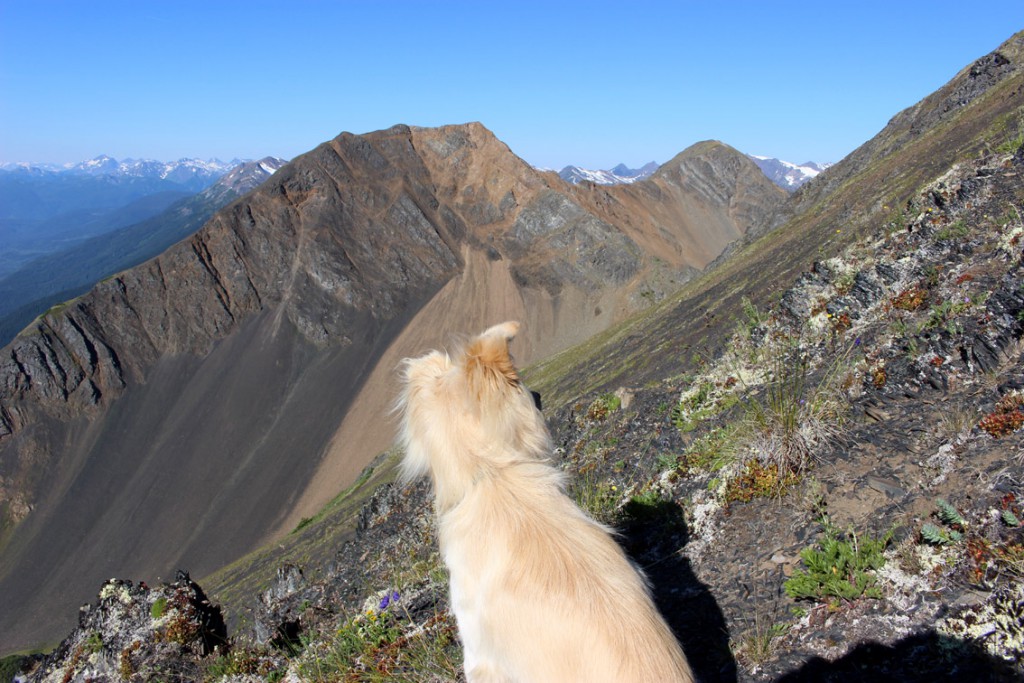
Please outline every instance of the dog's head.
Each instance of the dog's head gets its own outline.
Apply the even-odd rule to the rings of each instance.
[[[404,360],[402,377],[404,385],[398,404],[403,416],[399,438],[406,452],[403,464],[403,476],[409,480],[431,472],[435,478],[460,476],[467,470],[474,470],[474,477],[481,467],[497,467],[514,459],[545,457],[549,449],[549,436],[532,394],[521,382],[509,351],[509,343],[520,329],[517,322],[506,322],[492,327],[469,341],[453,356],[435,350],[423,357]]]

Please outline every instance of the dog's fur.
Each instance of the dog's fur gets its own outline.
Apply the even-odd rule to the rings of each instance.
[[[518,323],[509,322],[494,326],[472,340],[454,357],[437,351],[403,362],[404,389],[398,403],[403,417],[399,438],[406,450],[402,471],[407,482],[429,473],[433,481],[441,551],[450,573],[452,603],[464,648],[466,676],[469,682],[606,683],[693,681],[690,668],[674,636],[654,606],[645,583],[605,527],[592,520],[565,495],[563,475],[547,461],[552,449],[551,438],[529,391],[521,384],[507,346],[518,330]]]

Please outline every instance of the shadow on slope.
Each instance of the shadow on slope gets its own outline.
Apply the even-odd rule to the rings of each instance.
[[[874,642],[864,643],[845,656],[833,662],[817,657],[810,660],[801,668],[778,679],[778,683],[852,683],[870,680],[877,683],[912,681],[982,683],[1007,683],[1020,680],[1017,673],[1005,662],[986,653],[975,644],[944,636],[933,631],[928,631],[902,639],[890,646]]]
[[[642,569],[648,578],[657,606],[681,644],[697,679],[706,683],[728,683],[737,681],[737,667],[729,646],[730,634],[722,611],[707,586],[696,577],[688,559],[679,553],[689,539],[684,510],[677,501],[667,500],[645,503],[634,498],[625,506],[620,541],[627,552]]]

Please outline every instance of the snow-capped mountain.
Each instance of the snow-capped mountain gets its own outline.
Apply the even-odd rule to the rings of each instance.
[[[658,169],[659,165],[653,161],[646,164],[639,169],[632,169],[621,163],[610,170],[590,170],[570,165],[562,169],[558,174],[563,180],[572,184],[578,184],[585,181],[601,185],[626,184],[635,182],[648,177]]]
[[[9,171],[7,172],[17,171],[35,173],[42,173],[47,172],[54,173],[67,170],[67,167],[56,164],[25,162],[0,162],[0,171]]]
[[[120,161],[107,155],[101,155],[92,159],[74,164],[59,165],[46,163],[6,162],[0,163],[0,171],[14,172],[19,171],[35,174],[51,173],[132,179],[137,178],[164,180],[180,184],[193,183],[197,181],[209,184],[242,162],[239,158],[226,163],[218,159],[201,160],[197,159],[181,159],[176,161],[166,162],[149,159],[134,159],[130,158]]]
[[[148,159],[126,159],[120,162],[106,155],[102,155],[72,166],[65,172],[101,176],[113,176],[157,178],[173,182],[184,183],[196,179],[216,179],[242,162],[236,159],[230,162],[224,162],[217,159],[204,160],[196,159],[182,159],[175,161],[165,162]]]
[[[216,203],[222,204],[227,202],[226,196],[234,197],[243,195],[254,189],[288,162],[284,159],[273,157],[266,157],[258,161],[249,161],[240,163],[223,176],[213,185],[202,192]]]
[[[798,164],[764,156],[748,155],[767,177],[782,188],[792,192],[816,176],[832,164],[820,164],[813,162],[807,162],[803,164]]]

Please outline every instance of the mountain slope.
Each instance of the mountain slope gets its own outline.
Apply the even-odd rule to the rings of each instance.
[[[903,197],[897,213],[876,214],[867,203],[837,226],[828,216],[837,209],[827,195],[819,196],[826,219],[804,222],[797,216],[778,230],[781,247],[801,263],[784,263],[772,248],[772,234],[740,248],[663,304],[525,371],[526,381],[541,392],[563,466],[574,474],[576,498],[614,515],[626,543],[652,575],[656,593],[704,681],[860,679],[866,669],[897,681],[932,676],[957,680],[1017,680],[1019,673],[985,651],[987,637],[958,639],[937,630],[939,620],[955,622],[958,600],[975,605],[986,598],[963,579],[970,566],[965,544],[945,549],[941,565],[919,565],[925,584],[885,585],[887,601],[863,600],[792,604],[781,587],[800,563],[798,552],[820,538],[822,510],[863,539],[884,534],[889,523],[899,521],[902,552],[889,562],[902,566],[924,521],[936,522],[934,497],[952,499],[991,540],[1019,550],[1020,532],[991,514],[1000,501],[1019,500],[1021,434],[996,440],[976,426],[999,396],[1021,391],[1021,215],[1010,207],[1024,200],[1018,179],[1024,160],[1024,129],[1004,128],[998,136],[971,139],[972,131],[991,131],[1007,113],[1019,115],[1024,101],[1011,102],[1008,109],[986,107],[984,94],[978,108],[961,113],[967,129],[940,126],[927,131],[950,165]],[[358,514],[350,513],[386,475],[387,462],[372,471],[370,482],[283,541],[213,576],[211,593],[250,620],[255,642],[285,622],[313,643],[299,659],[277,663],[297,670],[355,632],[360,612],[377,609],[381,592],[398,589],[413,616],[403,623],[401,648],[425,647],[416,638],[441,643],[444,635],[428,629],[448,613],[443,581],[430,573],[439,563],[427,495],[421,488],[380,487]],[[711,507],[708,500],[721,493],[727,441],[745,407],[766,399],[758,386],[722,421],[713,412],[683,433],[681,416],[703,381],[712,383],[711,395],[779,369],[783,360],[751,370],[741,358],[759,355],[788,335],[813,337],[808,395],[851,347],[857,352],[841,370],[853,372],[847,439],[820,449],[810,475],[789,496]],[[851,189],[867,197],[889,189],[872,185],[877,168],[872,163],[846,168]],[[895,147],[886,160],[889,174],[917,173],[918,154],[911,143],[905,154]],[[1016,151],[965,163],[954,151],[986,144]],[[913,313],[892,304],[917,285],[932,290]],[[1017,609],[1020,594],[1001,590],[989,601]],[[395,655],[389,644],[364,657],[387,664]],[[984,632],[1010,638],[989,620]],[[745,347],[737,341],[739,327],[749,330]],[[788,608],[799,606],[806,616],[794,619]],[[1022,656],[1018,640],[1007,656]],[[830,398],[842,392],[825,384]]]
[[[242,163],[208,188],[191,197],[178,201],[163,212],[146,220],[113,230],[108,230],[73,247],[33,260],[14,273],[0,279],[0,344],[6,344],[26,325],[50,306],[81,294],[102,278],[140,263],[162,252],[169,246],[193,233],[206,222],[215,211],[234,199],[252,190],[283,164],[283,160],[268,158],[257,162]]]
[[[4,518],[0,533],[0,612],[19,616],[0,628],[0,646],[6,649],[56,636],[71,615],[65,608],[88,598],[98,577],[125,572],[154,579],[182,565],[203,576],[287,529],[335,495],[392,439],[386,413],[392,397],[391,376],[397,359],[486,320],[516,316],[532,328],[518,349],[524,362],[550,354],[600,330],[673,288],[713,254],[698,246],[664,263],[631,238],[638,231],[585,204],[557,176],[536,172],[479,124],[429,129],[398,127],[363,136],[344,134],[288,164],[252,194],[218,212],[199,232],[155,258],[97,285],[91,292],[44,316],[5,348],[0,363],[0,487]],[[648,218],[662,245],[707,237],[685,222],[658,224],[656,216],[681,216],[685,209],[665,207]],[[722,200],[715,223],[730,237],[745,233],[749,214]],[[769,212],[779,192],[752,166],[751,183],[763,183]],[[686,194],[653,192],[650,201],[679,202]],[[709,199],[695,208],[704,216],[714,213]]]
[[[612,330],[588,342],[586,357],[593,366],[572,376],[572,384],[547,387],[563,398],[620,382],[627,376],[637,385],[671,373],[654,361],[674,349],[678,354],[713,353],[740,310],[743,295],[762,306],[802,271],[811,270],[814,262],[863,236],[866,230],[881,223],[905,220],[905,205],[919,187],[964,160],[1014,139],[1024,114],[1024,31],[1011,37],[995,51],[962,70],[950,82],[924,100],[897,115],[879,134],[790,196],[769,223],[750,231],[726,250],[705,276],[685,287],[627,332]],[[572,353],[573,362],[581,359],[580,349]]]
[[[761,226],[780,207],[786,196],[785,192],[767,180],[752,162],[736,150],[720,142],[708,141],[695,144],[664,164],[646,181],[630,185],[603,186],[577,185],[572,188],[573,195],[592,210],[612,216],[635,242],[660,259],[677,267],[688,265],[703,268],[720,254],[727,245],[745,235],[747,231],[743,226]]]

